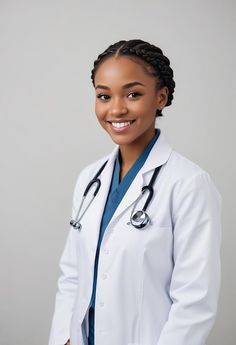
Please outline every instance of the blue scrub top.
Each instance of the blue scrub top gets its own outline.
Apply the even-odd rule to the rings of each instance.
[[[97,274],[98,266],[99,252],[102,240],[105,230],[118,206],[128,189],[137,174],[144,164],[153,146],[157,140],[160,134],[160,129],[155,129],[155,136],[151,140],[137,159],[124,177],[120,183],[119,177],[120,175],[120,165],[121,159],[120,150],[118,150],[118,153],[114,163],[114,167],[110,187],[107,198],[101,222],[99,236],[96,253],[94,270],[93,289],[90,303],[89,318],[89,345],[94,345],[94,320],[95,300],[96,292]]]

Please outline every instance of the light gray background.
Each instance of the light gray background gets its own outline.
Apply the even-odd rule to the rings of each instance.
[[[0,160],[1,164],[0,195],[1,224],[0,237],[0,344],[37,345],[47,344],[53,311],[58,273],[58,263],[69,227],[73,189],[79,171],[87,164],[110,152],[114,146],[107,134],[98,125],[94,110],[94,91],[89,77],[93,62],[108,45],[122,39],[141,38],[160,46],[169,58],[175,73],[176,89],[173,105],[164,111],[165,117],[157,122],[175,149],[194,161],[210,173],[223,197],[222,286],[217,319],[207,345],[232,345],[236,343],[235,328],[235,293],[236,289],[235,272],[235,165],[235,86],[235,1],[225,0],[139,1],[135,0],[115,1],[104,0],[83,2],[72,0],[0,0]]]

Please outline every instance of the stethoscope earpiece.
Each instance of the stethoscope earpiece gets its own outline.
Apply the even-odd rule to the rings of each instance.
[[[79,221],[76,221],[72,220],[71,219],[70,224],[73,228],[77,230],[81,230],[82,226]]]

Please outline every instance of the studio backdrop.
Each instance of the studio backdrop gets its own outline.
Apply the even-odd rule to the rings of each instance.
[[[236,235],[234,222],[235,196],[235,84],[235,0],[183,0],[127,1],[25,0],[0,0],[0,149],[1,153],[0,206],[1,213],[0,242],[1,279],[0,290],[0,345],[37,345],[47,344],[54,307],[54,302],[59,272],[58,264],[69,229],[73,191],[77,177],[83,167],[109,153],[115,145],[97,122],[94,108],[95,94],[90,77],[93,62],[108,45],[122,39],[140,38],[161,47],[163,51],[170,59],[176,82],[173,104],[164,110],[164,117],[157,120],[157,125],[164,133],[173,148],[198,164],[211,175],[223,198],[222,265],[222,284],[217,318],[208,341],[208,345],[232,345],[236,343],[235,326],[235,296],[236,286],[234,250]]]

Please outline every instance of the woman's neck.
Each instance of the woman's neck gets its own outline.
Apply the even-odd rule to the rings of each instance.
[[[145,148],[155,135],[155,127],[152,132],[151,130],[144,138],[143,136],[137,139],[136,141],[129,144],[120,145],[119,147],[120,151],[120,166],[122,170],[127,171],[133,164],[138,158],[144,150]]]

